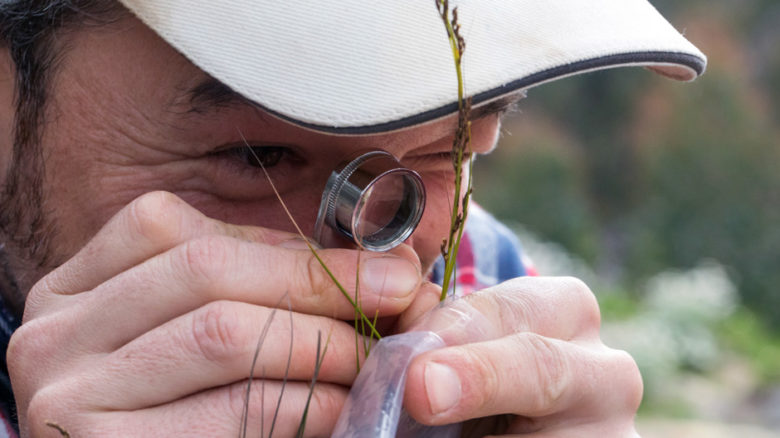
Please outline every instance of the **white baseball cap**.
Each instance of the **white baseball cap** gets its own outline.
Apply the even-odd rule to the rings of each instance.
[[[269,112],[296,124],[317,130],[343,134],[369,134],[406,128],[451,114],[457,107],[457,82],[447,34],[434,0],[395,0],[377,1],[355,0],[119,0],[166,41],[204,71]],[[450,0],[450,6],[457,6],[466,46],[463,62],[466,91],[476,106],[518,90],[579,73],[618,66],[643,66],[674,79],[690,81],[705,71],[706,57],[659,14],[647,0]]]

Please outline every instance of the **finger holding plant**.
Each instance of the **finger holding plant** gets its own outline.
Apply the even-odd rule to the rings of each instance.
[[[46,276],[30,293],[23,326],[12,336],[8,358],[12,377],[20,377],[14,386],[24,436],[50,436],[55,430],[46,423],[57,424],[72,436],[155,436],[180,436],[203,430],[203,436],[238,436],[247,377],[263,327],[275,311],[254,375],[266,382],[263,390],[256,384],[250,396],[250,427],[253,431],[261,414],[270,421],[284,376],[288,378],[275,436],[295,435],[306,403],[313,375],[318,372],[305,435],[327,434],[333,428],[348,386],[355,378],[355,331],[350,321],[355,311],[296,234],[255,227],[230,225],[207,217],[171,193],[157,192],[141,196],[116,214],[77,255]],[[366,314],[396,314],[407,307],[421,279],[419,262],[410,250],[393,254],[363,254],[361,264],[361,303]],[[317,253],[349,290],[355,287],[356,250],[332,249]],[[316,348],[320,336],[326,348]],[[293,361],[288,365],[291,339]]]

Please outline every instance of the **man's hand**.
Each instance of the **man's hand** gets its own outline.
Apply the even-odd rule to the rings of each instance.
[[[412,329],[430,330],[439,334],[449,347],[425,353],[417,357],[409,367],[405,395],[405,407],[421,423],[436,425],[510,413],[506,433],[537,437],[635,437],[634,417],[642,396],[642,381],[636,364],[627,353],[607,348],[599,338],[600,314],[597,302],[591,291],[579,280],[568,278],[537,278],[527,277],[509,281],[495,287],[481,291],[437,309],[415,322],[402,318],[401,331]],[[414,312],[418,305],[413,305],[408,312]]]
[[[60,436],[47,422],[54,422],[76,437],[105,436],[237,436],[241,420],[245,387],[257,341],[275,306],[292,309],[277,311],[263,346],[255,373],[264,383],[256,383],[250,399],[250,428],[257,429],[263,414],[267,433],[285,373],[290,373],[274,434],[290,437],[298,427],[314,368],[318,331],[329,342],[308,417],[306,435],[326,435],[332,429],[356,372],[356,340],[352,325],[337,320],[354,319],[354,311],[302,242],[293,234],[252,227],[233,226],[209,219],[173,195],[161,192],[144,195],[123,209],[73,258],[41,280],[28,295],[23,324],[10,341],[8,359],[23,436]],[[403,247],[391,254],[362,253],[360,265],[360,300],[366,315],[391,315],[401,313],[413,299],[420,282],[420,263],[411,248]],[[354,292],[358,253],[350,250],[319,250],[326,263],[349,292]],[[286,370],[290,341],[293,345],[291,366]]]

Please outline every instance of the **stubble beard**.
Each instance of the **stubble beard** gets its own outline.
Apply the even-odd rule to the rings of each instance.
[[[22,315],[26,296],[29,290],[43,275],[54,267],[52,243],[56,234],[53,222],[46,213],[44,188],[45,174],[45,165],[42,149],[38,143],[16,142],[14,146],[13,158],[0,188],[0,293],[6,305],[17,315]]]

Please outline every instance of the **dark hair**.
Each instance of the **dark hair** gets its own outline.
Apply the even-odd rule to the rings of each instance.
[[[66,49],[64,32],[86,26],[103,24],[113,19],[124,8],[115,0],[0,0],[0,48],[7,50],[15,69],[15,113],[12,162],[6,163],[6,178],[0,192],[0,235],[5,242],[25,255],[26,263],[33,263],[39,266],[46,264],[44,248],[52,231],[44,221],[42,183],[44,172],[44,162],[39,144],[45,120],[46,106],[53,75],[56,73],[57,61]],[[10,291],[4,290],[3,295],[8,296]],[[0,260],[5,255],[0,250]],[[10,295],[20,295],[17,290]],[[14,281],[7,279],[6,284]]]
[[[17,138],[29,141],[35,139],[37,128],[41,124],[47,95],[47,90],[58,56],[55,38],[57,33],[75,26],[104,21],[103,18],[109,13],[121,9],[115,0],[12,0],[0,3],[0,41],[9,51],[16,68]]]

